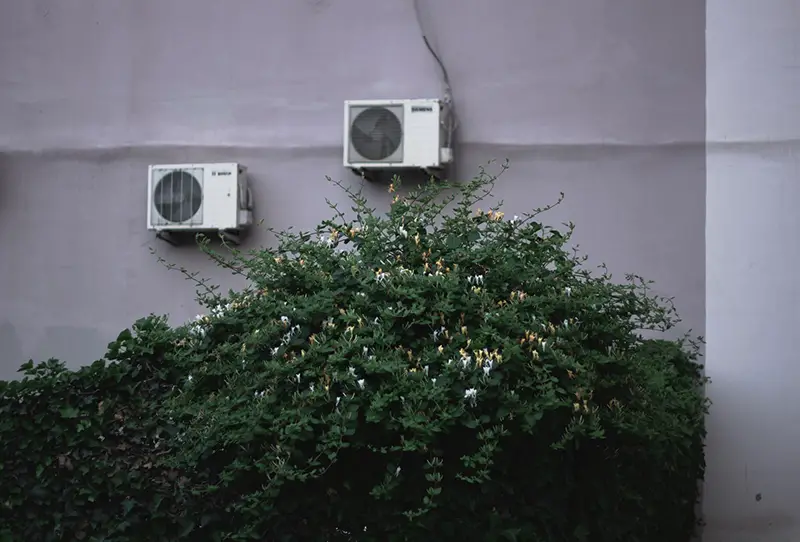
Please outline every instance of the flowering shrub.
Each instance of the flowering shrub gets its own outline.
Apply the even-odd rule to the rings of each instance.
[[[159,363],[170,383],[153,416],[166,439],[152,466],[167,475],[170,509],[153,508],[150,495],[135,509],[164,519],[157,536],[142,537],[146,526],[126,540],[162,539],[328,541],[502,540],[671,542],[688,539],[694,527],[697,484],[703,473],[703,419],[706,408],[695,350],[688,341],[644,340],[643,330],[667,330],[676,320],[668,301],[650,296],[645,282],[633,275],[619,285],[603,270],[592,275],[568,247],[572,227],[561,233],[536,220],[545,207],[519,217],[505,217],[499,206],[486,205],[495,178],[484,172],[462,187],[433,182],[404,197],[396,193],[388,215],[377,215],[361,193],[346,188],[353,206],[321,224],[316,232],[278,232],[278,246],[224,256],[203,245],[212,258],[248,280],[246,290],[224,294],[200,281],[200,300],[209,313],[172,330],[159,318],[112,343],[110,355],[126,367]],[[14,420],[1,426],[6,433],[20,428],[13,394],[3,390],[0,411]],[[148,344],[171,345],[152,360]]]
[[[646,283],[635,277],[616,285],[607,273],[592,276],[566,246],[572,233],[553,230],[535,220],[543,208],[521,217],[505,217],[499,206],[478,209],[495,180],[485,173],[460,188],[432,183],[404,198],[396,193],[388,215],[378,217],[361,194],[347,190],[354,205],[311,233],[279,233],[278,247],[216,260],[248,278],[250,289],[221,298],[212,290],[202,297],[211,311],[191,326],[185,349],[200,361],[167,408],[184,428],[178,467],[206,475],[200,482],[210,510],[223,510],[213,520],[243,540],[280,532],[294,540],[327,540],[343,530],[360,540],[678,540],[692,529],[697,480],[702,474],[703,399],[697,389],[702,380],[683,343],[647,343],[638,335],[642,329],[667,329],[675,321],[669,304],[646,294]]]

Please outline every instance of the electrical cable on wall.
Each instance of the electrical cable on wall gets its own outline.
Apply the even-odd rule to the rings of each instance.
[[[424,43],[441,70],[444,87],[444,95],[443,100],[448,107],[447,116],[445,121],[446,141],[446,146],[452,149],[453,136],[457,126],[457,119],[455,111],[452,88],[448,72],[444,63],[431,44],[423,24],[420,6],[420,0],[413,0],[413,5],[415,14],[422,37]]]

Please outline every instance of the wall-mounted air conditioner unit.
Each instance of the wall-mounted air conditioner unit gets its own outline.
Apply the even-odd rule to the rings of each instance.
[[[149,165],[147,223],[148,229],[163,234],[183,232],[218,232],[231,234],[232,239],[253,223],[252,202],[247,180],[247,168],[237,163],[196,163],[188,164]]]
[[[445,104],[439,99],[408,99],[404,100],[353,100],[345,102],[344,145],[344,166],[359,174],[371,171],[384,170],[420,169],[437,176],[446,165],[453,161],[452,150],[446,146],[447,136],[444,123],[447,113]]]

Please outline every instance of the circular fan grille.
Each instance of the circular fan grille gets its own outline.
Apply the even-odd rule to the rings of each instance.
[[[154,206],[159,215],[167,221],[179,223],[188,221],[199,211],[202,203],[202,189],[198,180],[189,172],[181,170],[175,170],[166,174],[157,182],[154,192]]]
[[[377,161],[386,159],[396,152],[402,141],[402,125],[397,116],[391,111],[383,107],[369,107],[357,115],[352,122],[351,137],[353,148],[367,160]]]

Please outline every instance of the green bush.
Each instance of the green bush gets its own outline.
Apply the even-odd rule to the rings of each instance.
[[[572,226],[562,233],[536,221],[543,209],[507,220],[498,206],[476,209],[489,195],[495,179],[484,172],[463,187],[434,182],[393,201],[388,215],[378,216],[361,193],[348,190],[353,210],[339,211],[312,233],[277,232],[277,247],[224,255],[202,244],[211,257],[249,281],[246,290],[222,294],[187,272],[200,286],[200,301],[210,312],[185,326],[170,328],[162,317],[144,319],[110,346],[109,362],[70,373],[57,365],[28,367],[29,379],[5,384],[0,391],[0,436],[4,442],[0,492],[5,527],[12,540],[184,540],[365,541],[469,540],[674,542],[688,539],[695,526],[695,506],[703,470],[704,381],[691,342],[642,338],[646,330],[667,330],[676,321],[669,302],[650,295],[647,283],[632,275],[619,285],[604,271],[590,273],[569,247]]]
[[[23,379],[0,384],[0,541],[144,540],[134,534],[145,531],[153,535],[146,540],[177,540],[176,536],[190,527],[183,487],[187,481],[179,472],[164,466],[163,458],[170,453],[171,435],[176,431],[161,416],[161,405],[183,375],[169,362],[175,333],[161,318],[147,318],[133,326],[133,334],[147,338],[146,344],[125,330],[111,347],[108,361],[98,361],[77,371],[68,371],[62,363],[52,360],[37,366],[30,362],[22,367]]]

